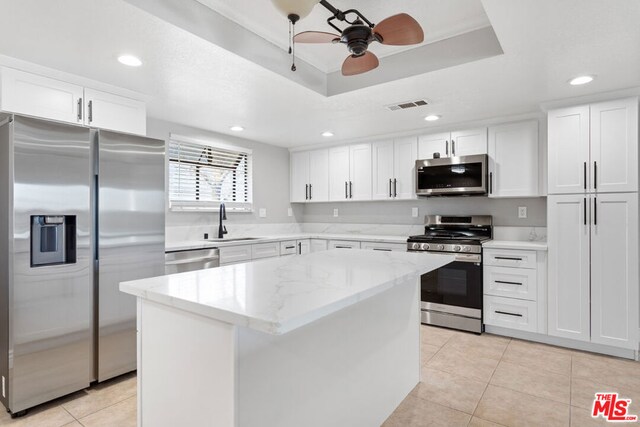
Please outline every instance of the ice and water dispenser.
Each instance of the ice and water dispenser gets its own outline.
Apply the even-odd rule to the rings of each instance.
[[[31,216],[31,267],[48,266],[62,264],[72,264],[76,262],[76,216],[49,215]]]

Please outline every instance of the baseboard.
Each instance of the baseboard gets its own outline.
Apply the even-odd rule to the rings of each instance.
[[[618,357],[635,360],[639,360],[639,352],[636,350],[620,348],[598,344],[584,342],[563,338],[556,337],[535,333],[487,325],[485,325],[485,332],[493,334],[542,343],[562,347],[584,351],[603,354]]]

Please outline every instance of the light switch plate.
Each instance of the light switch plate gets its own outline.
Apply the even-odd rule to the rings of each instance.
[[[338,217],[339,215],[339,211],[336,207],[334,210],[333,208],[333,217]]]
[[[412,216],[413,218],[417,218],[419,215],[419,208],[417,207],[413,207],[412,210]]]
[[[266,208],[260,208],[259,211],[259,217],[261,218],[265,218],[267,216],[267,212]]]
[[[518,218],[522,219],[526,219],[527,217],[527,207],[518,207]]]
[[[288,216],[291,217],[293,216],[293,212],[292,208],[288,208]]]

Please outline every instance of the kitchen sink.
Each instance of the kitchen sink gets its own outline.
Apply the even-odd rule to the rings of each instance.
[[[246,237],[244,238],[222,238],[206,239],[206,241],[213,242],[226,242],[243,241],[247,241],[260,239],[257,237]]]

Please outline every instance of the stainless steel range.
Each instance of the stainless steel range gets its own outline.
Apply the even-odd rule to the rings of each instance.
[[[492,216],[441,216],[425,216],[425,235],[410,236],[407,242],[408,252],[427,252],[431,254],[455,254],[455,261],[430,273],[423,275],[421,279],[421,295],[422,323],[447,327],[479,333],[483,332],[482,311],[483,281],[482,262],[482,242],[492,239]]]

